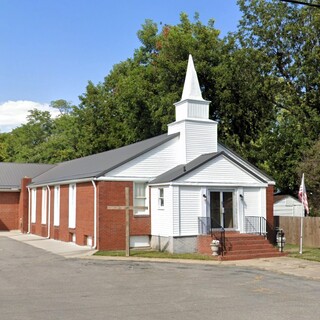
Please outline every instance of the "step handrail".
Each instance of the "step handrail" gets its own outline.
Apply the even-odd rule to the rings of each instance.
[[[217,220],[212,217],[198,217],[198,228],[199,234],[205,234],[213,236],[219,241],[220,245],[220,252],[222,256],[224,255],[226,251],[225,238],[225,231],[224,227],[220,225]],[[216,232],[220,232],[220,236],[217,239]]]
[[[245,233],[250,234],[257,234],[267,237],[267,228],[268,222],[264,217],[258,216],[246,216],[245,219]]]

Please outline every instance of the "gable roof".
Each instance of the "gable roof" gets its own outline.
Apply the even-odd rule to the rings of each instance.
[[[39,164],[27,163],[8,163],[0,162],[0,189],[6,189],[10,190],[15,189],[20,189],[21,185],[21,180],[25,177],[33,178],[54,167],[54,165]]]
[[[271,176],[267,174],[263,171],[254,165],[252,164],[247,160],[234,151],[232,150],[228,147],[220,142],[219,141],[218,146],[224,150],[228,153],[232,155],[249,166],[262,175],[268,179],[269,179],[270,182],[274,182],[274,180]]]
[[[285,194],[280,194],[282,195],[274,195],[274,203],[280,202],[282,200],[290,198],[297,202],[301,203],[298,199],[293,196]]]
[[[153,149],[180,135],[178,133],[169,135],[165,134],[145,140],[116,149],[84,157],[61,163],[34,179],[33,180],[30,186],[67,181],[82,179],[86,179],[97,178],[135,158]]]
[[[266,183],[267,181],[263,179],[254,172],[227,154],[225,151],[220,152],[205,154],[201,155],[195,159],[185,165],[180,165],[170,170],[169,170],[150,182],[152,184],[159,184],[171,182],[176,180],[180,178],[198,168],[208,162],[218,157],[223,156],[230,160],[232,162],[236,164],[247,172],[249,173],[262,182]]]

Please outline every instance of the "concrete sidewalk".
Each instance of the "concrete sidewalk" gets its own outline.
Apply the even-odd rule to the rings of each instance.
[[[31,234],[23,234],[18,231],[11,231],[9,232],[0,232],[0,237],[7,237],[17,241],[19,241],[37,248],[42,249],[48,252],[62,256],[66,258],[79,257],[85,257],[90,256],[97,251],[89,247],[84,246],[80,246],[70,242],[64,242],[56,240],[46,238]]]
[[[320,281],[320,263],[311,261],[286,257],[267,258],[246,260],[230,261],[187,260],[185,259],[163,259],[131,257],[119,257],[97,256],[92,255],[97,251],[87,247],[75,245],[74,243],[58,241],[29,234],[22,234],[18,231],[12,231],[10,232],[0,232],[0,237],[7,237],[47,251],[67,258],[80,258],[111,261],[117,260],[128,261],[135,261],[140,262],[145,261],[163,263],[205,264],[208,265],[233,266],[253,268],[275,272],[282,274],[297,276]]]

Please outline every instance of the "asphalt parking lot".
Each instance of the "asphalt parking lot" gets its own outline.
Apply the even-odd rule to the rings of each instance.
[[[225,319],[319,319],[320,309],[319,305],[320,281],[255,269],[243,266],[171,263],[102,260],[78,258],[67,258],[7,237],[0,237],[0,318],[5,320],[32,319],[78,319]]]

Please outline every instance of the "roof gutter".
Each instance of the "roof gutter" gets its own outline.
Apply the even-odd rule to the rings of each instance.
[[[47,182],[38,184],[34,183],[35,184],[31,184],[28,186],[32,188],[43,187],[58,185],[73,184],[88,182],[94,181],[92,180],[96,178],[94,177],[89,177],[87,178],[80,179],[76,179],[61,181],[54,181],[50,183]]]
[[[27,187],[28,193],[28,229],[27,233],[30,234],[31,230],[31,198],[30,189],[31,188]]]
[[[47,238],[50,239],[50,233],[51,229],[50,231],[51,225],[51,190],[49,186],[47,184],[48,196],[48,223]]]
[[[97,214],[97,188],[96,184],[94,180],[91,180],[94,190],[94,242],[93,249],[96,249],[97,247]]]

